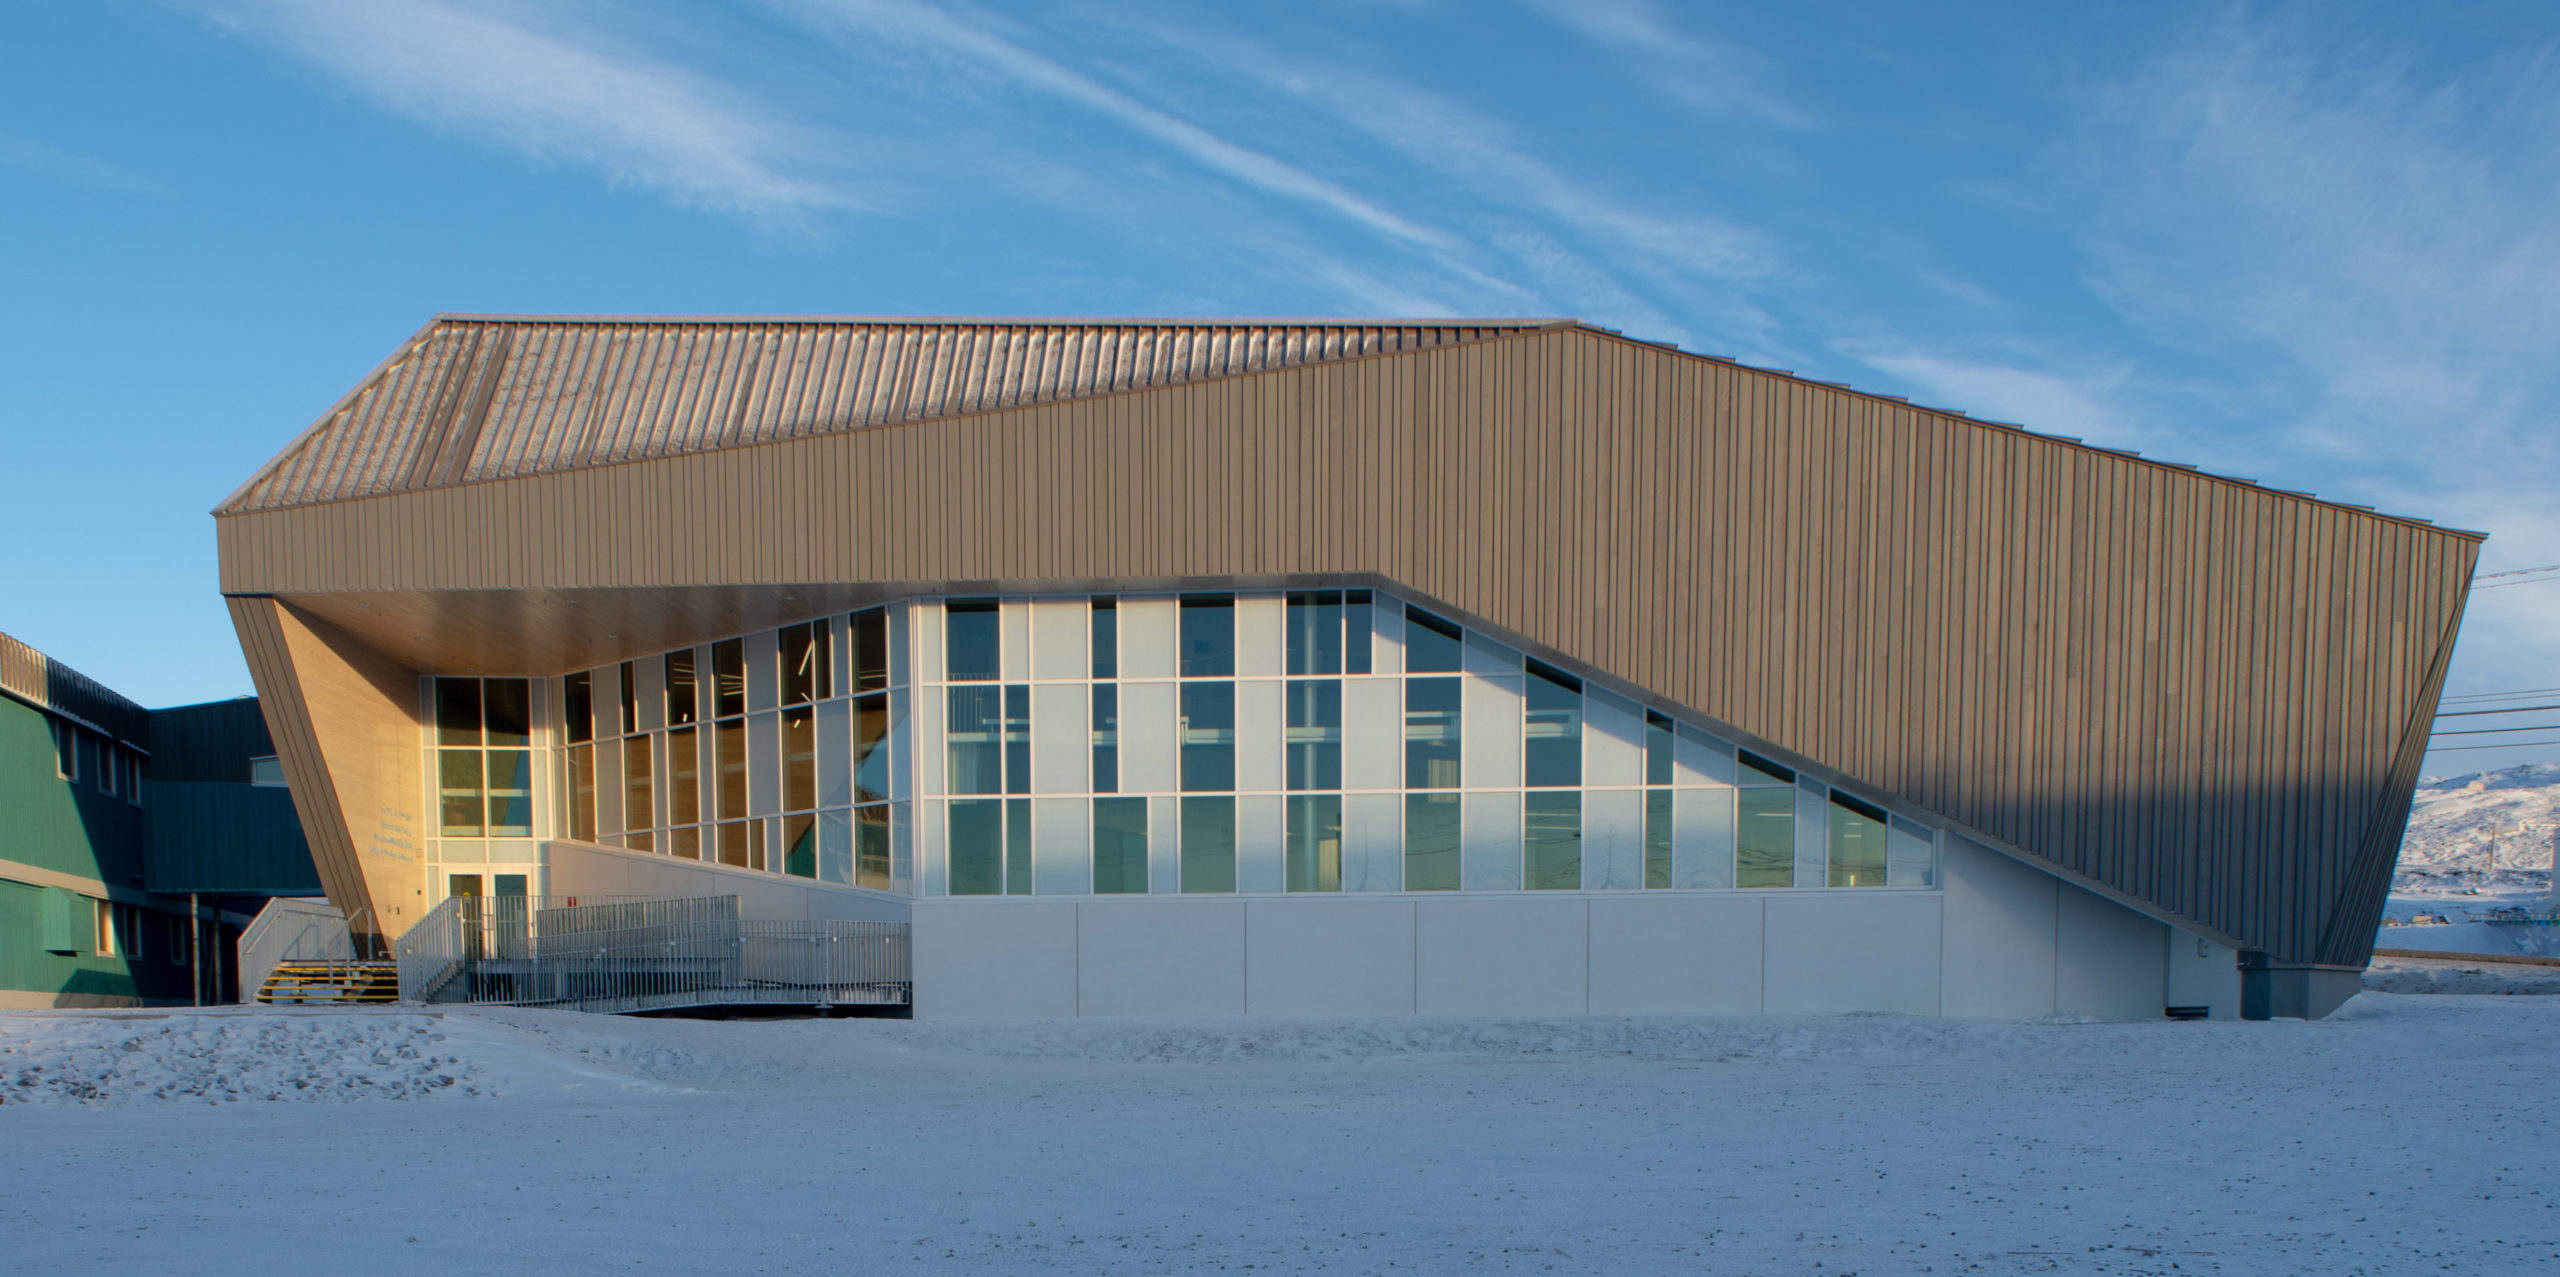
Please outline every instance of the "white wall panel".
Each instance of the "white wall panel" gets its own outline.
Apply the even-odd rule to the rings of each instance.
[[[915,747],[909,755],[914,764],[918,795],[941,796],[946,789],[948,694],[945,686],[928,686],[915,691],[916,714]]]
[[[1122,678],[1173,678],[1177,672],[1178,601],[1171,597],[1123,597],[1119,600],[1118,632],[1120,647],[1119,673]]]
[[[1236,788],[1240,790],[1279,790],[1285,787],[1283,744],[1284,705],[1282,681],[1275,679],[1238,680],[1235,707],[1236,744],[1235,748]]]
[[[1278,677],[1284,673],[1285,599],[1278,595],[1245,595],[1236,597],[1234,610],[1236,675],[1241,678]]]
[[[1588,905],[1584,897],[1563,894],[1502,899],[1414,898],[1416,924],[1416,1010],[1424,1015],[1577,1015],[1587,1010]]]
[[[1461,680],[1463,785],[1468,788],[1515,788],[1521,785],[1525,699],[1521,677],[1490,679],[1471,675]]]
[[[1397,678],[1346,678],[1342,684],[1344,736],[1342,759],[1342,778],[1345,789],[1396,789],[1404,785],[1403,683]]]
[[[1755,896],[1653,895],[1596,899],[1590,902],[1590,1013],[1597,1015],[1753,1015],[1761,1010],[1764,900]]]
[[[1303,897],[1246,903],[1247,1012],[1259,1015],[1322,1016],[1378,1016],[1410,1014],[1415,1010],[1414,903],[1403,899],[1331,899]]]
[[[1089,901],[1079,906],[1077,967],[1081,1014],[1091,1016],[1241,1014],[1245,1011],[1245,905],[1241,901],[1189,899],[1117,902]]]
[[[1285,889],[1285,800],[1280,794],[1263,795],[1240,795],[1236,800],[1238,857],[1237,888],[1240,893],[1279,892]]]
[[[1078,1011],[1078,905],[1071,901],[952,901],[921,900],[914,905],[911,941],[914,1013],[918,1018],[1037,1018],[1074,1016]]]
[[[1034,792],[1047,794],[1078,793],[1089,791],[1092,753],[1088,686],[1080,683],[1034,684],[1031,690],[1032,702],[1031,731]]]
[[[1465,793],[1462,802],[1461,889],[1466,890],[1518,890],[1521,886],[1523,843],[1521,798],[1517,792]]]
[[[1924,1016],[1938,1015],[1941,965],[1941,903],[1937,893],[1868,892],[1813,890],[1765,894],[1764,1008],[1769,1014],[1808,1015],[1872,1011]]]
[[[1945,925],[1943,1015],[2029,1019],[2055,1011],[2057,878],[1966,839],[1951,836],[1945,840],[1943,897]]]
[[[748,742],[748,816],[776,815],[781,809],[779,718],[775,713],[752,714],[747,720]],[[702,770],[705,778],[715,780],[716,763],[716,734],[706,732],[701,743],[706,750]]]
[[[778,703],[777,673],[778,665],[778,649],[777,634],[775,630],[761,630],[745,636],[743,647],[746,677],[747,709],[751,712],[775,709]]]
[[[2207,1007],[2209,1019],[2234,1019],[2239,1015],[2241,983],[2234,950],[2172,927],[2167,934],[2167,1006]]]
[[[1385,596],[1373,594],[1372,617],[1372,672],[1381,675],[1396,675],[1403,673],[1403,649],[1404,621],[1401,606]]]
[[[1644,833],[1645,791],[1640,789],[1590,790],[1583,795],[1582,825],[1583,886],[1589,890],[1641,890],[1644,884]]]
[[[637,725],[641,731],[658,731],[666,728],[663,655],[651,655],[632,662]],[[613,711],[618,718],[619,707],[617,702]]]
[[[1180,799],[1172,796],[1160,796],[1149,799],[1148,835],[1149,891],[1154,894],[1174,895],[1180,892]]]
[[[1403,863],[1402,820],[1404,796],[1396,793],[1350,793],[1343,798],[1342,858],[1341,885],[1345,892],[1389,892],[1402,890]]]
[[[1645,729],[1643,711],[1633,702],[1597,688],[1585,690],[1584,765],[1583,785],[1592,787],[1637,786],[1645,784]]]
[[[1168,682],[1121,683],[1119,694],[1119,788],[1122,793],[1168,793],[1179,789],[1179,761],[1177,731],[1178,707],[1178,685]]]
[[[999,655],[999,678],[1006,682],[1029,682],[1031,664],[1030,641],[1031,602],[1027,599],[1008,598],[1000,600],[998,611]]]
[[[2166,925],[2068,882],[2060,883],[2056,935],[2056,1013],[2080,1012],[2103,1020],[2140,1022],[2159,1021],[2166,1003]]]
[[[1091,614],[1089,604],[1084,598],[1067,599],[1040,599],[1030,602],[1031,621],[1032,677],[1037,680],[1076,680],[1090,676],[1090,654]]]

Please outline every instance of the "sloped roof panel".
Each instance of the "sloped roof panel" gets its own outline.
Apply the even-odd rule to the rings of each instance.
[[[531,475],[1449,345],[1568,321],[1211,321],[803,319],[657,320],[446,316],[433,323],[216,511],[231,514]]]

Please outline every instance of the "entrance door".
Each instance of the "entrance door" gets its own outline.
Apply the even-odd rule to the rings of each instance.
[[[448,896],[461,899],[458,909],[463,955],[467,959],[477,960],[485,956],[487,951],[484,940],[483,877],[476,873],[448,875]]]
[[[503,958],[527,957],[530,918],[529,901],[527,897],[527,874],[495,874],[495,899],[489,902],[496,955]]]

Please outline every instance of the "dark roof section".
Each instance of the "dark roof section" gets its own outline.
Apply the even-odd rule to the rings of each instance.
[[[0,632],[0,692],[33,706],[70,720],[99,733],[115,737],[138,751],[149,752],[150,713],[138,704],[9,635]]]

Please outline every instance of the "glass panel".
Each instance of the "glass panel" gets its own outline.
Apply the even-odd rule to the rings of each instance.
[[[718,722],[715,731],[715,782],[716,798],[714,818],[724,820],[740,818],[748,814],[748,751],[747,728],[744,720],[732,719]]]
[[[715,827],[717,859],[721,864],[742,868],[747,867],[750,859],[750,829],[753,822],[742,822],[723,823]]]
[[[1180,885],[1183,893],[1233,893],[1236,888],[1236,835],[1234,799],[1226,797],[1186,797],[1181,800]]]
[[[1645,749],[1646,765],[1646,784],[1660,786],[1673,784],[1675,737],[1672,721],[1666,716],[1648,710],[1646,717]]]
[[[691,727],[672,729],[667,735],[669,823],[680,827],[700,823],[699,797],[700,793],[698,729]]]
[[[1836,887],[1882,886],[1887,884],[1887,817],[1881,809],[1834,791],[1828,824],[1828,885]]]
[[[596,817],[595,809],[596,787],[594,749],[593,745],[578,745],[568,750],[568,835],[572,840],[590,842],[596,841]]]
[[[1179,669],[1179,604],[1174,598],[1129,598],[1121,601],[1118,611],[1118,677],[1125,679],[1173,678]]]
[[[1277,678],[1240,680],[1236,684],[1236,789],[1251,791],[1273,791],[1283,789],[1287,781],[1285,759],[1285,695],[1291,684]],[[1278,653],[1276,644],[1272,653],[1276,666]]]
[[[1405,661],[1407,673],[1454,673],[1461,670],[1465,658],[1461,627],[1419,609],[1407,608]]]
[[[1092,762],[1091,787],[1094,793],[1112,793],[1118,791],[1118,688],[1109,684],[1096,684],[1091,689],[1092,704],[1091,711]]]
[[[1287,788],[1294,790],[1330,790],[1342,788],[1341,763],[1342,733],[1342,685],[1338,680],[1310,679],[1286,684],[1286,710]]]
[[[1737,791],[1737,885],[1746,888],[1792,887],[1795,856],[1795,790],[1791,787],[1747,787]]]
[[[632,832],[645,831],[657,825],[653,805],[651,756],[651,738],[643,736],[625,739],[622,752],[624,764],[624,830]],[[645,841],[633,844],[636,849],[646,849]]]
[[[664,691],[666,723],[673,727],[696,722],[699,702],[695,649],[686,648],[667,653],[664,658]]]
[[[530,679],[487,679],[483,684],[485,711],[484,726],[487,744],[500,747],[523,746],[530,743],[531,729]]]
[[[1462,888],[1466,890],[1517,890],[1521,885],[1522,846],[1521,795],[1515,791],[1465,794],[1462,857]]]
[[[1001,724],[1003,689],[997,686],[957,687],[947,688],[949,717],[946,729],[949,763],[948,792],[955,794],[997,794],[1003,792]]]
[[[1410,891],[1457,890],[1460,884],[1461,819],[1460,796],[1454,793],[1418,793],[1407,795],[1404,837],[1404,889]]]
[[[638,731],[637,698],[634,662],[626,661],[619,664],[619,729],[621,734],[628,735]]]
[[[1286,673],[1293,675],[1333,675],[1343,673],[1343,623],[1341,597],[1337,592],[1312,592],[1288,594],[1286,602]]]
[[[1181,677],[1232,677],[1235,672],[1234,612],[1232,598],[1225,596],[1196,596],[1182,598],[1180,606],[1179,653]]]
[[[593,717],[592,672],[582,671],[565,676],[563,684],[563,715],[567,741],[572,744],[584,743],[593,740]]]
[[[489,751],[489,836],[493,838],[521,838],[533,832],[533,751],[528,749],[494,749]]]
[[[481,744],[480,689],[478,680],[463,678],[437,678],[434,682],[434,696],[437,743],[441,745],[474,746]]]
[[[892,808],[887,803],[856,808],[854,827],[854,881],[860,886],[887,890],[893,887],[891,823]]]
[[[1028,686],[1016,684],[1004,687],[1004,748],[1005,792],[1009,794],[1026,794],[1031,792],[1030,696]]]
[[[822,881],[839,884],[850,884],[854,881],[851,845],[851,813],[839,810],[819,813],[818,819],[818,878]]]
[[[945,679],[953,682],[997,680],[1000,676],[1000,613],[997,601],[991,599],[952,600],[946,604],[946,648]]]
[[[1001,800],[955,800],[948,805],[947,819],[950,893],[954,895],[994,895],[1002,893],[1003,804]]]
[[[447,837],[483,837],[485,811],[481,752],[471,749],[438,750],[440,830]]]
[[[1032,861],[1032,834],[1029,799],[1009,799],[1005,804],[1005,894],[1031,894],[1033,890]]]
[[[1406,787],[1416,789],[1454,789],[1461,783],[1461,680],[1457,677],[1408,679],[1405,684]]]
[[[1176,790],[1181,787],[1181,751],[1177,737],[1181,705],[1176,683],[1124,682],[1119,685],[1119,791],[1154,793]]]
[[[823,676],[820,666],[825,649],[822,629],[804,624],[782,627],[778,635],[778,653],[782,704],[802,704],[825,697],[822,690]]]
[[[1091,600],[1091,676],[1096,679],[1115,679],[1118,674],[1117,601],[1106,597]]]
[[[1337,795],[1292,795],[1288,800],[1285,889],[1292,892],[1332,892],[1341,890],[1341,798]]]
[[[1550,889],[1573,890],[1581,887],[1581,795],[1577,793],[1528,793],[1524,801],[1524,837],[1526,886],[1531,890]]]
[[[1035,681],[1083,680],[1091,677],[1092,663],[1087,651],[1090,629],[1090,610],[1084,599],[1037,599],[1029,604],[1031,635],[1031,678]]]
[[[654,835],[647,831],[632,831],[623,835],[623,842],[631,851],[648,852],[653,849]]]
[[[1093,804],[1093,892],[1100,894],[1139,894],[1147,890],[1147,800],[1143,798],[1097,798]]]
[[[1225,682],[1199,682],[1180,685],[1181,721],[1180,736],[1181,788],[1185,791],[1233,790],[1234,786],[1234,684]],[[1196,609],[1185,608],[1186,619]]]
[[[1042,895],[1085,894],[1091,890],[1092,874],[1089,851],[1091,824],[1088,801],[1080,798],[1042,798],[1033,800],[1033,823],[1036,831],[1035,892]]]
[[[1370,590],[1352,590],[1346,592],[1344,614],[1344,673],[1356,675],[1372,673],[1373,611]]]
[[[1929,887],[1934,882],[1934,834],[1925,826],[1903,817],[1893,817],[1888,835],[1888,885]]]
[[[819,860],[817,830],[817,818],[813,814],[786,816],[782,823],[782,843],[776,866],[779,871],[788,875],[814,879],[818,877]]]
[[[887,612],[876,608],[854,613],[851,618],[855,692],[882,690],[890,685],[890,663]]]
[[[1527,705],[1524,734],[1525,783],[1531,787],[1578,787],[1582,778],[1582,725],[1583,703],[1580,682],[1547,665],[1529,661],[1526,685]]]
[[[1091,734],[1089,694],[1087,684],[1042,683],[1031,685],[1032,714],[1031,773],[1039,793],[1090,793]],[[1083,619],[1080,613],[1076,619],[1080,627]]]
[[[1674,887],[1688,889],[1723,889],[1735,886],[1734,801],[1737,790],[1722,787],[1711,789],[1683,789],[1675,791],[1675,813]]]
[[[1647,792],[1644,832],[1644,886],[1648,889],[1663,889],[1673,886],[1674,812],[1674,792],[1666,788]]]
[[[855,703],[855,744],[854,767],[855,801],[862,804],[890,799],[890,738],[888,696],[884,692],[859,698]]]
[[[1747,751],[1738,751],[1739,775],[1738,783],[1742,785],[1792,785],[1796,783],[1796,774],[1790,769]]]
[[[782,717],[783,811],[809,811],[817,806],[816,785],[816,742],[813,710],[805,706],[784,713]]]
[[[1347,892],[1401,891],[1403,851],[1401,829],[1402,795],[1391,793],[1356,793],[1343,796],[1342,889]]]
[[[1237,797],[1238,855],[1237,885],[1239,892],[1280,892],[1285,886],[1286,798],[1277,794],[1256,794]]]
[[[697,860],[701,858],[700,839],[701,831],[699,827],[689,826],[668,831],[668,853],[679,858]]]
[[[712,645],[712,662],[715,717],[726,717],[744,713],[746,706],[746,681],[743,640],[730,638]]]
[[[1584,890],[1642,890],[1647,872],[1647,792],[1636,789],[1594,789],[1581,792],[1581,885]]]

